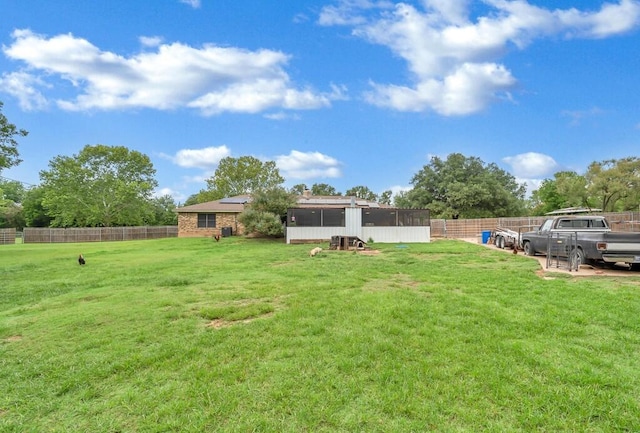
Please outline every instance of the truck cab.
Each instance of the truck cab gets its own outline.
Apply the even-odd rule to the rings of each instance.
[[[612,231],[607,221],[603,216],[582,215],[580,216],[561,216],[550,218],[544,221],[539,228],[533,231],[526,232],[522,234],[522,244],[525,254],[529,255],[542,254],[546,254],[550,236],[556,233],[572,233],[576,232],[581,234],[600,233],[606,233]]]

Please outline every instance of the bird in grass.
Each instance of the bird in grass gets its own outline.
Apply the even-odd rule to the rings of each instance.
[[[85,265],[86,262],[82,254],[80,254],[78,258],[78,261],[79,265]]]

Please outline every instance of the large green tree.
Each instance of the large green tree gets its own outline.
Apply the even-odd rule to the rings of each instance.
[[[292,187],[291,187],[289,191],[293,194],[299,195],[303,195],[304,191],[308,189],[307,188],[306,184],[297,184]]]
[[[18,165],[21,161],[19,155],[17,137],[25,137],[29,134],[26,130],[17,128],[14,124],[10,123],[4,114],[2,112],[3,104],[0,100],[0,173],[3,169]]]
[[[43,205],[45,190],[41,185],[30,189],[26,193],[22,204],[26,226],[31,227],[48,227],[51,222],[51,218],[48,214],[47,211]]]
[[[410,191],[402,190],[393,196],[393,203],[395,207],[402,208],[410,208],[414,207],[414,203],[412,201],[409,196]],[[415,205],[416,208],[420,206]]]
[[[557,190],[560,196],[564,198],[564,202],[561,207],[576,207],[589,206],[589,200],[587,192],[587,181],[585,177],[573,171],[562,171],[554,174]]]
[[[317,196],[334,196],[341,195],[341,193],[337,191],[334,187],[328,184],[324,183],[316,183],[312,185],[311,190],[312,195]]]
[[[411,180],[413,187],[400,201],[414,208],[429,208],[434,218],[451,218],[454,214],[466,218],[516,216],[524,214],[525,184],[518,184],[513,176],[501,169],[495,164],[486,164],[478,157],[466,157],[459,153],[452,153],[444,160],[438,157],[432,157],[430,163],[422,168]]]
[[[378,196],[372,191],[368,187],[361,185],[355,186],[349,189],[345,192],[345,196],[354,196],[361,199],[375,202],[378,201]]]
[[[206,197],[209,201],[244,194],[250,194],[261,189],[268,189],[280,186],[284,181],[274,161],[263,161],[251,156],[243,156],[238,158],[228,157],[222,159],[219,164],[213,176],[206,180],[210,194],[201,191],[202,197]]]
[[[640,188],[640,159],[636,157],[628,157],[616,160],[612,159],[599,162],[594,162],[589,166],[585,175],[588,193],[591,202],[606,212],[611,211],[623,211],[637,208],[640,199],[638,191]]]
[[[555,210],[563,208],[589,206],[588,201],[585,177],[578,174],[572,171],[562,171],[554,174],[554,179],[544,179],[538,188],[532,192],[531,199],[533,206],[532,212],[538,215],[542,215]]]
[[[0,199],[0,228],[14,228],[21,230],[25,225],[24,213],[21,206],[14,202],[10,200]]]
[[[22,203],[24,197],[26,193],[24,186],[21,182],[7,179],[0,178],[0,199],[10,200],[16,203]]]
[[[52,220],[51,225],[55,227],[86,226],[109,226],[142,225],[153,211],[150,203],[152,191],[157,185],[155,178],[155,170],[148,156],[136,151],[132,151],[122,146],[86,145],[77,156],[56,156],[49,164],[49,170],[42,171],[40,175],[44,191],[43,204]]]
[[[382,204],[391,205],[392,203],[393,192],[390,190],[386,190],[382,192],[378,198],[378,202]]]
[[[532,213],[535,215],[543,215],[554,210],[565,207],[565,198],[559,194],[556,181],[552,179],[543,179],[538,188],[531,193]]]
[[[21,229],[25,226],[25,222],[22,204],[25,194],[25,189],[22,183],[15,181],[0,178],[0,228],[14,228]]]
[[[150,225],[177,225],[177,214],[175,210],[177,206],[171,195],[164,195],[162,196],[153,198],[151,201],[153,212],[152,218],[148,221]]]

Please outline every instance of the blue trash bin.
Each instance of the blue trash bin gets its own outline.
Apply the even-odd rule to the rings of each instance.
[[[487,244],[489,240],[491,235],[491,231],[489,230],[487,231],[482,231],[482,242],[483,244]]]

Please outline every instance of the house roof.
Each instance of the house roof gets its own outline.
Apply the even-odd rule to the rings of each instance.
[[[391,206],[350,196],[312,196],[307,194],[297,196],[297,207],[302,208],[342,208],[354,206],[360,208],[390,208]],[[201,212],[218,212],[239,213],[243,211],[246,203],[251,201],[251,195],[238,195],[213,201],[177,208],[176,212],[180,213]]]
[[[365,208],[385,208],[390,206],[358,198],[354,196],[320,196],[300,195],[298,198],[298,207],[303,208],[323,207],[338,208],[352,207]]]
[[[240,195],[232,197],[224,198],[219,200],[211,201],[177,208],[175,212],[182,213],[195,213],[200,212],[223,213],[239,213],[243,211],[246,203],[251,201],[251,197],[248,195]]]

